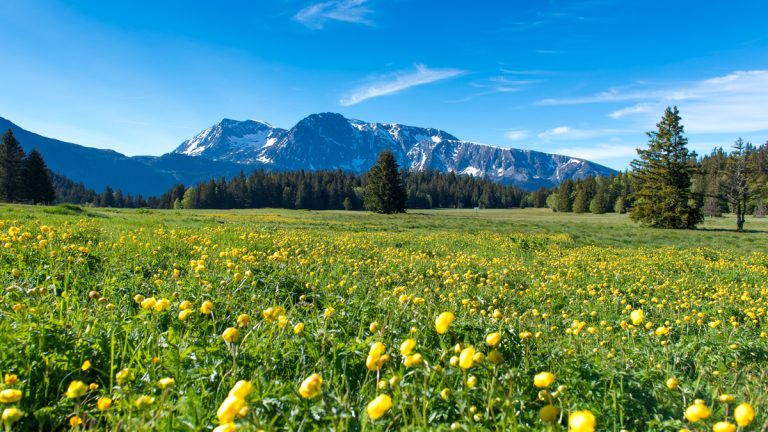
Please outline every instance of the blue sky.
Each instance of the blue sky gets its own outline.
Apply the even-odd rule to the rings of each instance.
[[[758,144],[768,141],[768,3],[753,1],[467,1],[368,0],[208,2],[182,1],[0,0],[0,115],[35,133],[89,146],[114,149],[128,155],[164,153],[223,118],[262,120],[287,129],[309,114],[330,111],[366,121],[434,127],[448,131],[463,140],[564,154],[593,160],[616,169],[625,169],[669,104],[679,106],[691,148],[705,154],[716,146],[728,147],[739,136]]]

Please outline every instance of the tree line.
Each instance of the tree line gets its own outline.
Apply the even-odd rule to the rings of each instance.
[[[9,127],[0,137],[0,200],[11,203],[51,204],[57,197],[52,180],[51,173],[47,166],[41,153],[34,147],[27,155]]]

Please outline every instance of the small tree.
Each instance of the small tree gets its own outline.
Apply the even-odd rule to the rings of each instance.
[[[404,213],[406,210],[407,192],[402,182],[399,171],[399,167],[391,150],[385,150],[380,153],[376,165],[372,167],[368,174],[368,186],[365,191],[364,206],[367,210],[380,213]]]
[[[632,220],[654,228],[691,229],[703,221],[703,215],[700,209],[691,204],[695,195],[691,191],[691,177],[696,168],[690,162],[691,157],[686,146],[687,142],[677,107],[668,107],[662,120],[657,125],[657,131],[648,132],[649,141],[647,150],[636,149],[641,160],[634,160],[631,164],[636,182],[636,190],[632,197],[634,201],[630,215]]]
[[[605,193],[601,190],[599,190],[593,199],[590,205],[590,211],[594,214],[602,214],[606,213],[609,209],[609,205],[608,200]]]
[[[346,197],[343,202],[343,206],[347,211],[352,209],[352,203],[349,197]]]
[[[624,196],[620,196],[616,201],[615,205],[614,206],[614,211],[618,214],[622,214],[626,212],[626,204]]]
[[[33,204],[43,203],[48,204],[52,203],[56,198],[56,193],[51,176],[51,174],[40,152],[34,147],[23,163],[22,172],[22,176],[24,180],[24,186],[26,198],[32,201]]]
[[[724,170],[719,181],[720,188],[722,196],[731,206],[736,216],[736,224],[738,232],[743,230],[747,205],[747,202],[760,195],[761,190],[759,186],[755,184],[755,171],[750,162],[750,158],[752,151],[752,147],[750,143],[746,143],[740,138],[734,142],[733,150],[729,156]]]
[[[15,137],[10,127],[0,138],[2,145],[0,148],[0,196],[11,203],[23,198],[23,165],[25,157],[25,153],[20,143]]]

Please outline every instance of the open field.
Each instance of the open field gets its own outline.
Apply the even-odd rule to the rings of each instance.
[[[698,231],[659,231],[637,227],[624,215],[571,215],[532,209],[507,211],[439,210],[389,216],[359,212],[257,211],[152,211],[0,206],[3,292],[0,301],[0,372],[6,377],[0,402],[26,413],[14,430],[208,431],[343,430],[567,430],[569,415],[585,409],[594,415],[597,430],[710,430],[717,421],[735,424],[734,409],[744,402],[755,408],[754,420],[741,431],[766,430],[768,397],[768,327],[765,323],[768,221],[748,217],[745,233],[733,233],[733,218],[710,219]],[[684,411],[699,398],[712,414],[696,423],[684,419]],[[436,317],[450,311],[456,317],[444,333],[437,333]],[[551,423],[540,421],[541,408],[553,404]],[[534,381],[534,375],[549,371],[555,378]],[[323,378],[302,385],[314,373]],[[673,377],[680,386],[666,384]]]

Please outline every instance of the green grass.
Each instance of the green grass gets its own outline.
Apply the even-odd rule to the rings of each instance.
[[[19,377],[5,386],[22,391],[21,401],[5,403],[27,413],[14,430],[69,430],[73,416],[83,420],[77,428],[104,430],[210,431],[223,420],[216,412],[237,380],[249,381],[254,389],[243,399],[249,413],[235,420],[239,431],[326,430],[567,430],[569,413],[587,409],[595,416],[598,430],[707,430],[717,421],[733,421],[734,406],[747,402],[758,410],[754,423],[744,430],[757,430],[768,418],[762,407],[768,405],[768,347],[765,320],[768,268],[765,220],[748,218],[745,232],[736,234],[732,217],[712,219],[695,231],[659,231],[636,226],[624,215],[559,214],[537,209],[412,211],[405,215],[277,210],[237,211],[196,210],[139,212],[135,210],[3,205],[0,209],[0,277],[5,288],[0,297],[0,373]],[[466,370],[450,365],[458,343],[488,355],[496,349],[504,361],[497,366],[484,359]],[[683,412],[696,399],[702,399],[712,412],[708,425],[684,421]],[[393,406],[377,421],[368,418],[367,404],[382,393],[391,397]],[[365,365],[374,342],[383,342],[391,359],[372,372]],[[303,398],[298,388],[313,372],[323,376],[320,396]],[[408,367],[398,347],[412,337],[423,363]],[[435,332],[435,317],[449,310],[457,317],[446,334]],[[64,395],[72,380],[99,386],[77,398]],[[546,393],[534,386],[533,376],[546,370],[557,377]],[[145,309],[133,297],[168,299],[168,310]],[[560,411],[554,424],[539,421],[539,409],[551,403]],[[635,328],[628,327],[632,310],[644,310],[644,322]],[[227,327],[238,328],[241,336],[230,345],[221,336]],[[190,301],[195,313],[180,321],[181,301]],[[502,336],[498,346],[486,344],[486,335],[497,332]],[[155,398],[146,409],[134,405],[141,395]],[[175,386],[161,390],[156,383],[163,378],[174,378]],[[115,374],[129,369],[134,378],[120,384]],[[108,396],[114,403],[101,412],[95,402]],[[671,391],[664,383],[675,376],[681,387]],[[717,400],[724,392],[736,398],[728,405]],[[206,300],[214,305],[210,314],[199,310]],[[236,321],[246,313],[251,321],[242,327]],[[666,337],[653,332],[661,326],[669,331]],[[275,319],[264,312],[280,307]],[[297,335],[292,328],[299,323],[305,326]],[[92,368],[80,370],[86,359]]]

